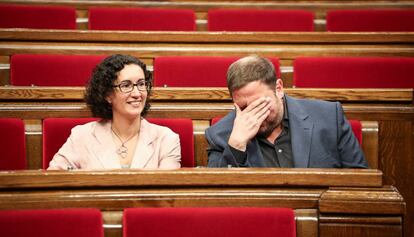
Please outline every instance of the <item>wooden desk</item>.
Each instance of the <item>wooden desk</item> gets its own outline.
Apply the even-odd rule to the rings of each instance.
[[[121,236],[122,210],[129,207],[280,207],[287,207],[295,209],[298,232],[297,236],[343,236],[402,236],[403,221],[405,210],[404,200],[395,188],[383,185],[381,172],[377,170],[331,169],[200,169],[195,168],[169,171],[147,171],[141,170],[88,172],[84,171],[56,171],[52,172],[38,171],[0,172],[0,209],[25,209],[79,207],[93,207],[103,210],[106,236]]]

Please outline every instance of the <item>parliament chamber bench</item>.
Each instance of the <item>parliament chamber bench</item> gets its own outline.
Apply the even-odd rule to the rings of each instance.
[[[92,31],[70,30],[39,30],[17,29],[0,29],[0,85],[10,84],[9,78],[10,70],[10,56],[17,54],[49,54],[72,55],[108,55],[118,53],[129,54],[140,58],[148,65],[152,66],[154,58],[161,56],[229,56],[240,57],[252,54],[256,54],[267,57],[278,57],[281,65],[281,77],[284,82],[284,87],[293,87],[293,60],[298,57],[309,56],[326,56],[339,57],[343,56],[356,57],[414,57],[414,32],[350,33],[316,32],[145,32],[123,31]]]
[[[403,222],[406,212],[405,201],[396,188],[383,184],[383,172],[373,169],[278,169],[264,168],[260,169],[226,168],[220,169],[184,168],[175,170],[122,170],[100,171],[20,171],[0,172],[0,210],[19,209],[99,208],[103,215],[105,236],[122,236],[122,222],[123,210],[127,208],[142,207],[172,208],[181,207],[280,207],[294,209],[296,222],[296,236],[354,236],[398,236],[403,237]]]
[[[208,11],[214,9],[252,9],[295,10],[306,10],[314,13],[314,31],[325,31],[326,26],[326,14],[328,10],[349,9],[384,9],[388,8],[399,9],[410,9],[414,8],[414,2],[402,0],[398,1],[327,1],[323,0],[309,1],[251,1],[247,2],[243,1],[125,1],[121,0],[115,1],[83,1],[77,0],[59,1],[19,0],[6,0],[1,3],[25,5],[38,5],[61,6],[68,6],[76,8],[77,14],[77,25],[78,29],[88,29],[88,9],[91,7],[105,7],[124,8],[128,7],[145,8],[189,9],[194,11],[196,16],[197,30],[202,31],[207,30]]]

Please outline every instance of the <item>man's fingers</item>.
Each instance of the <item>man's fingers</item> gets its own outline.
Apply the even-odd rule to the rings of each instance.
[[[239,115],[241,113],[241,109],[239,107],[235,102],[234,105],[236,111],[236,115]]]
[[[247,112],[248,113],[253,110],[257,107],[262,104],[267,104],[269,100],[269,99],[266,98],[268,97],[261,97],[257,99],[247,106],[243,111]]]

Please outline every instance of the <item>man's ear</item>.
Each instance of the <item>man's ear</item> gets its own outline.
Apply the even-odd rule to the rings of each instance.
[[[276,96],[280,98],[283,98],[284,97],[283,82],[281,79],[277,79],[276,84]]]

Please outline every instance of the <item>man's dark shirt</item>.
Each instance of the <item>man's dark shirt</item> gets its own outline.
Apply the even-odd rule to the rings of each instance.
[[[282,131],[280,135],[276,139],[273,144],[265,138],[261,137],[256,137],[260,148],[263,155],[265,167],[278,167],[289,168],[294,167],[293,161],[293,157],[291,145],[291,139],[289,129],[289,122],[288,117],[287,106],[284,99],[283,101],[284,109],[284,113],[282,123]],[[231,151],[233,155],[237,161],[241,166],[246,163],[247,156],[246,152],[241,151],[229,146]]]

